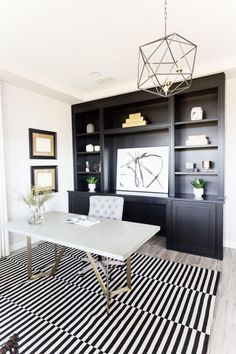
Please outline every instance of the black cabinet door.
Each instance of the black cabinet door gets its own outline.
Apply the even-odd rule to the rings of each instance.
[[[171,215],[172,220],[170,232],[170,239],[167,245],[171,248],[180,251],[211,257],[216,257],[216,210],[216,204],[212,203],[180,201],[172,201],[171,211],[172,217]]]
[[[156,225],[160,226],[159,236],[166,236],[166,206],[162,204],[158,204],[154,203],[141,201],[137,202],[128,200],[125,197],[123,220],[141,223]]]
[[[89,197],[87,193],[82,193],[70,192],[68,193],[69,197],[69,212],[72,213],[79,214],[88,215],[89,207]]]

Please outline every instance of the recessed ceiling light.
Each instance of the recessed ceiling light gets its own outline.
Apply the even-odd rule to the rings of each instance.
[[[99,72],[93,71],[95,72],[91,72],[90,75],[90,76],[95,78],[96,77],[100,77],[101,75],[101,73]]]

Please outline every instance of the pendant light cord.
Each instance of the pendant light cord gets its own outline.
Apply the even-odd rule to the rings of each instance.
[[[165,27],[165,38],[167,35],[167,0],[165,0],[164,3],[164,13]]]

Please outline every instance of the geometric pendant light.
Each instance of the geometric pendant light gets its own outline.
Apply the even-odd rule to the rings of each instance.
[[[182,91],[188,89],[191,85],[195,62],[197,46],[188,40],[176,33],[173,33],[167,36],[167,0],[165,0],[164,5],[165,17],[164,15],[165,23],[165,36],[159,39],[143,45],[139,47],[139,62],[137,87],[142,90],[153,93],[153,94],[164,97],[169,97]]]

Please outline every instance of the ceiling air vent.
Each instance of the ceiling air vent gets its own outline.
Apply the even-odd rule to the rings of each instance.
[[[110,77],[99,77],[101,78],[97,78],[93,81],[96,83],[101,85],[105,85],[113,83],[115,80],[114,78]]]

